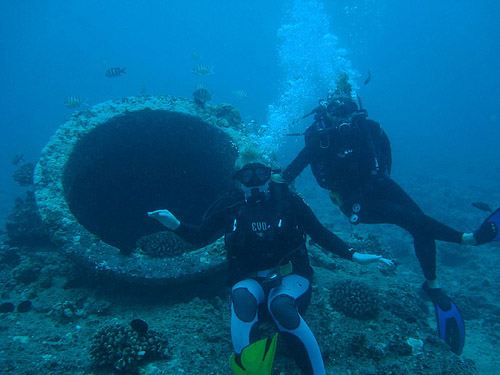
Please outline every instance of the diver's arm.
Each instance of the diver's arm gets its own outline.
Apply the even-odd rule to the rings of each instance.
[[[197,246],[205,245],[210,242],[214,241],[224,233],[224,229],[228,226],[224,216],[218,215],[203,221],[201,225],[192,225],[181,222],[169,211],[164,209],[148,212],[148,216],[157,220],[167,228],[174,232],[185,240]],[[218,236],[215,234],[221,234]]]
[[[311,158],[312,147],[306,145],[295,158],[287,167],[282,174],[283,180],[288,184],[292,183],[299,174],[310,164]]]
[[[292,197],[295,201],[296,210],[298,211],[299,217],[303,219],[302,223],[307,234],[317,243],[323,248],[332,252],[347,260],[351,260],[361,265],[364,265],[376,262],[382,263],[388,266],[395,266],[394,262],[379,255],[358,253],[353,249],[348,246],[345,242],[336,235],[324,227],[319,221],[311,209],[299,196],[296,195]]]
[[[325,249],[334,253],[347,260],[353,260],[353,255],[354,253],[345,242],[336,235],[324,227],[319,221],[309,206],[304,202],[302,198],[297,195],[293,195],[292,198],[294,207],[296,211],[296,214],[304,228],[305,232],[318,244]]]

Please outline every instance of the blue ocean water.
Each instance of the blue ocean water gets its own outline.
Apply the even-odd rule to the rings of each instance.
[[[330,1],[255,1],[251,2],[217,1],[66,1],[50,0],[42,1],[0,1],[0,114],[0,216],[2,220],[9,214],[15,197],[23,193],[10,176],[16,168],[11,162],[13,156],[22,152],[26,161],[36,161],[41,150],[58,126],[68,119],[73,110],[63,106],[69,96],[84,98],[89,105],[116,98],[141,94],[168,94],[189,97],[199,82],[212,93],[214,104],[229,102],[240,110],[245,120],[269,125],[268,143],[280,145],[277,151],[283,164],[289,162],[302,145],[303,139],[279,137],[296,117],[307,112],[323,96],[338,70],[348,70],[371,117],[381,122],[391,139],[394,153],[393,173],[397,176],[426,174],[460,178],[481,185],[499,185],[500,162],[497,155],[500,136],[500,51],[497,47],[500,34],[500,3],[493,1],[461,1],[417,2],[392,0]],[[198,63],[214,67],[214,74],[204,77],[193,75],[192,70]],[[108,67],[125,67],[127,74],[108,79],[104,74]],[[306,129],[307,121],[293,127],[294,132]],[[233,93],[242,89],[247,95],[243,99]],[[363,85],[369,70],[372,77],[368,85]]]

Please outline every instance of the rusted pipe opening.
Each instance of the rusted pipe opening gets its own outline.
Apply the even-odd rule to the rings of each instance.
[[[187,246],[174,235],[158,233],[166,229],[146,215],[149,210],[168,208],[181,220],[195,224],[199,223],[205,211],[218,197],[228,193],[235,187],[232,175],[239,145],[245,139],[240,132],[242,124],[238,111],[229,105],[207,106],[201,107],[188,99],[161,95],[123,98],[99,104],[74,114],[69,121],[60,126],[43,150],[34,172],[36,202],[43,222],[53,243],[83,267],[118,281],[143,285],[167,285],[197,281],[202,278],[213,277],[226,266],[226,256],[222,240],[198,249]]]
[[[65,196],[71,211],[82,226],[105,242],[126,252],[131,251],[141,236],[162,230],[161,224],[147,217],[147,212],[161,208],[168,208],[181,220],[195,224],[199,223],[203,214],[208,207],[220,194],[229,190],[232,185],[231,177],[236,153],[228,135],[198,118],[181,113],[158,110],[143,110],[115,117],[93,130],[76,144],[66,165],[63,182]]]

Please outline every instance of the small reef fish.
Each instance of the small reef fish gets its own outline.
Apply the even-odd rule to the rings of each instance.
[[[198,85],[196,89],[193,93],[193,96],[195,103],[201,106],[204,106],[207,101],[211,101],[212,99],[210,92],[203,87],[202,85]]]
[[[24,156],[24,154],[20,153],[22,154],[16,154],[12,159],[12,164],[14,165],[18,165],[20,162],[25,161]]]
[[[247,92],[244,90],[235,90],[237,91],[233,91],[233,95],[234,95],[239,98],[242,99],[246,98],[247,96]]]
[[[105,75],[106,77],[111,78],[117,77],[121,75],[122,74],[126,73],[126,67],[111,67],[106,70]]]
[[[368,70],[368,75],[364,82],[364,85],[367,85],[371,80],[371,72],[372,71]]]
[[[473,202],[472,205],[473,206],[484,211],[491,212],[493,212],[492,211],[491,207],[487,204],[482,202]]]
[[[212,66],[208,66],[204,64],[198,64],[193,68],[192,73],[198,76],[205,76],[214,74],[214,71]]]
[[[64,105],[69,108],[77,108],[79,107],[86,102],[87,99],[83,99],[79,97],[70,96],[65,100]]]

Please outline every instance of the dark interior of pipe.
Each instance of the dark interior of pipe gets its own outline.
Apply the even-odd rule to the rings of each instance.
[[[148,211],[164,208],[169,209],[182,221],[194,224],[200,223],[203,214],[213,201],[232,190],[234,185],[232,174],[237,152],[229,136],[224,132],[196,117],[177,112],[158,110],[142,110],[115,117],[91,131],[76,144],[66,165],[64,177],[64,187],[66,199],[74,216],[89,232],[125,252],[131,251],[140,237],[165,228],[146,215]]]

